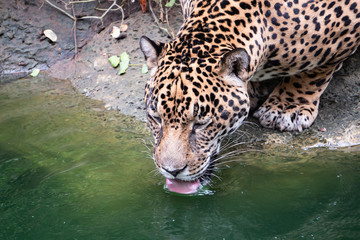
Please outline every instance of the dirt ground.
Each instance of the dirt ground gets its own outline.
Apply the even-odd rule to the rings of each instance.
[[[47,3],[43,0],[17,0],[15,1],[0,1],[0,76],[2,79],[7,78],[22,77],[26,75],[34,68],[38,68],[42,70],[47,69],[59,61],[72,59],[75,51],[74,40],[74,21],[70,18]],[[119,11],[110,11],[102,21],[96,19],[78,20],[76,24],[76,33],[77,47],[79,51],[90,41],[95,34],[101,31],[112,22],[122,19]],[[76,4],[74,8],[74,14],[81,16],[100,16],[103,12],[96,11],[95,8],[106,8],[111,4],[106,0],[98,0],[80,4]],[[136,11],[139,7],[138,2],[132,3],[129,1],[124,1],[126,6],[125,17],[129,16],[132,11]],[[57,36],[57,42],[52,42],[43,36],[43,31],[50,28]],[[64,4],[65,1],[53,0],[51,2],[71,15],[73,14],[71,8],[66,8]]]
[[[129,26],[126,38],[119,40],[112,38],[110,34],[113,25],[119,26],[121,21],[115,21],[99,33],[94,35],[88,34],[90,40],[85,42],[79,55],[72,60],[68,58],[58,58],[55,64],[45,64],[44,68],[51,66],[48,71],[51,76],[62,79],[70,79],[75,87],[83,94],[89,97],[103,101],[106,108],[117,110],[124,114],[134,116],[141,121],[145,121],[145,109],[143,101],[144,87],[149,74],[141,74],[141,68],[145,61],[139,47],[139,38],[144,35],[156,40],[167,42],[171,40],[164,31],[159,28],[150,13],[134,12],[123,22]],[[242,139],[254,144],[260,144],[265,147],[301,147],[305,148],[312,147],[346,147],[360,144],[360,55],[358,51],[354,56],[345,62],[343,69],[336,73],[330,85],[321,100],[319,115],[312,127],[301,133],[280,132],[263,128],[259,125],[257,120],[250,117],[249,121],[255,124],[247,124],[239,129],[246,133]],[[126,51],[130,56],[130,66],[126,73],[118,76],[118,69],[114,69],[109,63],[108,58],[113,55],[119,55]],[[176,34],[182,23],[180,8],[173,8],[169,13],[170,26]],[[54,52],[64,43],[60,41],[56,44],[43,43]],[[3,64],[2,71],[8,71],[8,65]],[[0,40],[4,38],[7,33],[0,34]],[[168,28],[167,24],[161,24],[161,28]],[[30,26],[35,23],[29,22]],[[24,45],[19,42],[19,46]],[[15,69],[10,71],[19,71]]]

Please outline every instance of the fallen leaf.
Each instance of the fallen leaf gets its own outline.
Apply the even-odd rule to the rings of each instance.
[[[116,56],[111,56],[109,59],[110,62],[113,67],[116,68],[120,63],[120,58]]]
[[[141,74],[145,74],[148,73],[148,68],[147,64],[143,64],[141,72],[143,73]]]
[[[142,9],[142,12],[145,13],[147,8],[147,0],[140,0],[140,5]]]
[[[57,35],[50,29],[45,29],[47,30],[43,30],[45,31],[43,32],[46,37],[49,38],[52,42],[56,42],[57,40]]]
[[[122,24],[120,27],[120,31],[123,32],[127,31],[128,29],[128,25],[126,24]]]
[[[35,68],[35,70],[34,68],[31,74],[29,75],[33,77],[39,76],[37,75],[40,73],[40,69]]]
[[[126,37],[128,35],[124,32],[128,29],[128,26],[126,25],[121,25],[121,27],[120,28],[116,26],[113,26],[112,32],[110,33],[113,38],[118,39],[122,39]]]
[[[169,8],[173,6],[175,4],[175,0],[170,0],[165,6],[165,7],[169,7]]]
[[[120,68],[118,74],[119,75],[121,75],[125,73],[128,68],[130,60],[130,59],[129,55],[125,52],[124,51],[121,55],[120,53]]]
[[[120,32],[121,32],[119,27],[115,26],[114,25],[111,33],[110,33],[113,38],[118,38],[120,36]]]

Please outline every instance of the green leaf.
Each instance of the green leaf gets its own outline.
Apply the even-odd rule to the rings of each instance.
[[[40,73],[40,69],[35,68],[35,70],[34,68],[31,74],[29,75],[33,77],[39,76],[37,75]]]
[[[129,55],[125,52],[123,52],[120,56],[120,68],[118,74],[120,75],[125,73],[128,68],[130,60],[130,59]]]
[[[145,74],[148,73],[148,68],[147,64],[143,64],[141,72],[143,73],[141,74]]]
[[[113,67],[116,68],[120,63],[120,58],[116,56],[111,56],[109,59],[110,62]]]
[[[175,0],[171,0],[164,6],[170,8],[171,7],[175,4]]]

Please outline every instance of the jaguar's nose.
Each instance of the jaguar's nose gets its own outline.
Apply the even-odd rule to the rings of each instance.
[[[175,177],[187,167],[187,166],[186,164],[183,168],[179,169],[171,170],[167,170],[169,169],[163,168],[163,169],[174,177]]]

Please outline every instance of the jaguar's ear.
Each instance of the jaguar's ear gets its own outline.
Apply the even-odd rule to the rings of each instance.
[[[227,78],[232,79],[237,78],[241,80],[245,80],[244,77],[249,70],[250,57],[249,56],[245,50],[240,48],[237,48],[226,53],[223,57],[221,61],[221,68],[220,72]]]
[[[140,39],[140,47],[147,61],[148,68],[151,69],[157,66],[157,61],[158,57],[163,49],[164,43],[153,41],[147,37],[146,36],[142,36]]]

